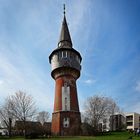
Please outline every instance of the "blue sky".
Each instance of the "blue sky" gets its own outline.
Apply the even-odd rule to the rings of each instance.
[[[36,101],[39,110],[43,110],[52,112],[53,108],[54,90],[54,80],[50,77],[51,69],[48,59],[50,53],[57,47],[63,16],[63,4],[66,3],[66,15],[69,28],[73,43],[73,47],[81,53],[83,59],[82,62],[82,66],[81,77],[77,80],[79,102],[81,111],[85,108],[83,106],[86,98],[97,94],[112,97],[117,102],[124,112],[136,112],[140,113],[140,0],[70,0],[72,1],[64,0],[11,0],[0,0],[0,100],[0,104],[2,104],[5,98],[10,95],[19,90],[22,90],[33,96]]]

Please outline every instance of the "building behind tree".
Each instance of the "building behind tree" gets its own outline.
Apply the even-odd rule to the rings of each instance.
[[[115,115],[111,115],[109,121],[110,131],[120,131],[125,130],[125,124],[126,120],[125,122],[125,116],[124,116],[121,114],[117,114]]]

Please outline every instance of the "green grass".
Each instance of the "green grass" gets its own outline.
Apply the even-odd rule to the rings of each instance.
[[[132,136],[132,140],[140,140],[140,136],[138,137],[139,136],[134,136],[134,134],[131,134],[127,132],[113,132],[107,135],[99,136],[84,136],[70,137],[63,137],[49,138],[49,139],[50,140],[128,140],[129,137]],[[12,138],[9,140],[24,140],[26,139],[22,138],[16,137],[18,138]],[[36,140],[48,140],[48,139],[35,139]],[[1,137],[0,137],[0,139],[5,139]]]

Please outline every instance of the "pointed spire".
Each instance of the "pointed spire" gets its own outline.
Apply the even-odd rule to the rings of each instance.
[[[62,21],[62,26],[61,30],[60,37],[58,45],[58,47],[66,47],[71,48],[72,47],[72,43],[69,31],[66,19],[65,12],[65,3],[64,6],[64,13],[63,11],[64,15],[63,22]]]
[[[63,5],[64,7],[63,6],[64,9],[64,13],[63,11],[65,17],[65,4]]]

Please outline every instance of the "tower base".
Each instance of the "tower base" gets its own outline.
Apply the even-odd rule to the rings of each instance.
[[[52,125],[51,132],[52,130],[52,135],[62,136],[66,136],[79,135],[81,134],[81,117],[80,112],[68,111],[62,111],[58,112],[52,113]]]

